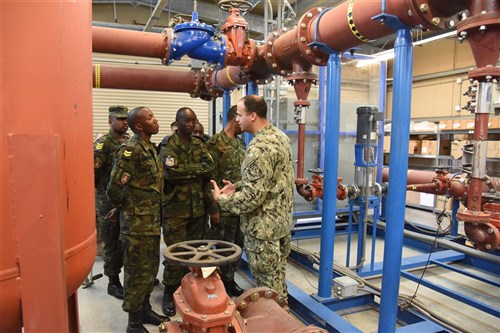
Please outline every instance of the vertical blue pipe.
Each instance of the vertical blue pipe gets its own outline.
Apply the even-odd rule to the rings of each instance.
[[[358,198],[357,204],[359,208],[358,229],[357,249],[356,262],[356,266],[360,266],[362,269],[361,263],[362,265],[361,259],[363,252],[363,247],[366,241],[364,232],[365,228],[365,213],[367,216],[368,212],[365,208],[366,207],[365,202],[370,199],[364,196],[360,196],[362,197]]]
[[[346,267],[350,267],[350,257],[351,245],[352,233],[352,229],[353,209],[353,204],[350,199],[348,205],[349,211],[348,220],[347,237],[347,241],[346,260]]]
[[[258,87],[256,83],[254,82],[248,82],[246,85],[246,94],[249,95],[258,95]],[[253,137],[253,135],[245,132],[243,135],[243,138],[247,146]]]
[[[318,152],[318,167],[324,170],[324,162],[325,140],[325,66],[320,66],[319,69],[319,79],[318,77],[319,85],[319,127],[318,129],[320,133],[319,138],[320,148]]]
[[[384,221],[386,221],[387,211],[387,196],[383,196],[381,201],[381,211],[380,218]]]
[[[382,289],[379,318],[378,332],[396,332],[397,309],[402,255],[406,192],[406,174],[408,167],[408,152],[407,143],[409,139],[409,133],[411,109],[412,75],[413,58],[412,41],[409,29],[400,27],[397,31],[395,46],[393,108],[392,117],[391,142],[391,151],[388,199],[392,209],[387,210],[387,222],[386,226],[382,284]]]
[[[375,258],[376,246],[377,223],[379,218],[380,204],[380,202],[378,198],[373,201],[374,208],[373,215],[373,220],[372,241],[372,248],[370,266],[370,271],[373,271],[374,269]]]
[[[376,182],[381,184],[382,180],[382,170],[384,162],[384,150],[383,152],[384,137],[385,133],[384,128],[386,113],[386,99],[387,85],[386,81],[387,77],[387,61],[380,61],[380,69],[379,100],[379,109],[383,114],[382,121],[379,123],[378,136],[379,147],[377,157],[377,165]]]
[[[321,256],[319,275],[318,297],[329,298],[331,295],[331,289],[333,268],[335,227],[336,212],[337,208],[336,197],[337,180],[338,174],[339,148],[340,99],[341,93],[341,65],[339,53],[334,52],[330,54],[328,62],[326,112],[326,133],[329,134],[325,144],[325,161],[324,184],[324,203],[322,217],[322,230],[320,250]]]
[[[248,82],[246,85],[246,94],[249,95],[258,95],[258,87],[256,83],[254,82]]]
[[[318,167],[324,171],[324,163],[325,141],[326,137],[325,136],[325,90],[326,70],[324,65],[319,68],[319,116],[319,127],[318,129],[320,134],[319,139],[320,148],[318,152]],[[322,212],[323,202],[319,197],[316,201],[316,207],[318,212]]]
[[[452,223],[453,223],[450,235],[453,236],[457,236],[458,234],[459,221],[457,219],[457,213],[460,205],[460,201],[458,199],[454,199],[453,201],[452,208]]]
[[[223,128],[226,126],[227,122],[227,115],[229,110],[231,106],[231,98],[230,93],[232,93],[228,90],[224,90],[223,97]]]

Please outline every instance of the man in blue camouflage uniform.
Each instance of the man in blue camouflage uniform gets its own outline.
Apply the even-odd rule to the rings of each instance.
[[[227,123],[223,130],[208,140],[207,145],[215,164],[213,178],[221,188],[224,187],[223,180],[228,180],[234,183],[241,182],[241,167],[245,153],[245,143],[238,135],[242,133],[241,128],[236,120],[236,104],[227,112]],[[240,215],[225,211],[221,211],[219,224],[210,226],[206,238],[222,240],[234,243],[243,248],[243,235],[240,229]],[[224,266],[220,267],[221,277],[227,292],[230,296],[240,296],[244,291],[237,284],[234,280],[235,267],[232,263]]]
[[[218,209],[211,192],[210,177],[213,171],[214,164],[205,144],[202,140],[192,135],[197,119],[196,114],[189,108],[180,108],[176,115],[177,130],[160,149],[160,159],[163,163],[164,187],[163,221],[163,236],[167,246],[180,242],[190,240],[203,239],[206,222],[205,214],[208,208],[211,224],[217,224],[219,219]],[[175,315],[175,306],[173,302],[173,293],[179,286],[183,277],[187,272],[186,268],[176,265],[169,264],[164,260],[165,268],[163,278],[165,289],[162,304],[163,312],[168,316]]]
[[[111,205],[106,195],[106,190],[117,151],[120,145],[130,137],[127,133],[128,127],[127,121],[128,109],[126,106],[117,105],[109,107],[109,115],[108,122],[110,126],[109,132],[95,141],[94,146],[94,175],[96,194],[96,211],[98,232],[103,243],[103,249],[104,273],[109,279],[107,290],[108,294],[122,300],[124,299],[123,288],[119,279],[119,274],[123,265],[123,251],[119,239],[120,231],[120,227],[119,223],[106,220],[105,217],[113,207]]]
[[[286,261],[290,251],[290,228],[292,220],[294,172],[289,139],[283,132],[268,122],[266,118],[267,108],[264,98],[254,95],[248,95],[239,101],[237,107],[237,120],[243,131],[251,133],[255,135],[248,147],[242,166],[242,175],[241,188],[228,181],[224,181],[224,188],[220,189],[213,179],[214,197],[218,202],[221,209],[237,214],[241,214],[241,229],[245,237],[244,244],[249,266],[258,286],[268,287],[278,292],[283,298],[287,299],[286,274]]]
[[[120,238],[122,242],[124,253],[123,261],[124,265],[124,294],[125,298],[122,306],[123,310],[129,313],[127,332],[132,333],[147,332],[143,323],[157,325],[169,318],[153,312],[149,300],[159,266],[161,223],[161,207],[163,186],[162,173],[162,165],[158,158],[155,144],[151,142],[151,136],[159,132],[159,125],[151,110],[145,107],[139,107],[130,111],[128,118],[128,124],[135,134],[120,147],[116,157],[107,191],[107,195],[111,203],[115,208],[106,217],[111,220],[116,220],[118,213],[120,222]]]

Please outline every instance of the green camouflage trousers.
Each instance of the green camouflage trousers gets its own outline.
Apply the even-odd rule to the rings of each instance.
[[[206,219],[204,215],[196,218],[164,218],[163,223],[163,235],[165,243],[168,246],[180,242],[191,240],[199,240],[204,239],[204,234]],[[179,286],[184,275],[188,272],[187,268],[177,265],[168,264],[165,259],[162,264],[164,265],[163,284],[170,287],[177,287]]]
[[[240,217],[222,216],[220,218],[220,223],[216,225],[212,225],[212,227],[207,230],[205,239],[221,240],[233,243],[243,248],[243,235],[240,229]],[[233,281],[234,279],[235,269],[238,265],[238,261],[221,267],[220,266],[221,278],[224,281]]]
[[[123,265],[123,250],[119,239],[120,235],[120,226],[119,222],[114,222],[106,220],[105,219],[106,214],[102,214],[102,212],[97,212],[97,219],[98,233],[103,243],[103,251],[102,256],[104,264],[104,274],[107,276],[118,276]]]
[[[288,235],[280,239],[274,240],[263,240],[250,237],[245,235],[245,250],[249,266],[258,286],[271,288],[287,299],[288,296],[286,282],[286,264],[287,258],[291,250],[291,237],[289,233]]]
[[[125,298],[123,302],[122,307],[125,312],[136,312],[141,310],[144,299],[150,295],[153,289],[155,280],[159,266],[160,236],[153,236],[120,234],[120,238],[124,251],[124,290]]]

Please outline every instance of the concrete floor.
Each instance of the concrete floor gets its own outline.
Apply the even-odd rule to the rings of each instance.
[[[78,292],[81,328],[82,332],[124,332],[127,324],[127,314],[121,310],[121,301],[106,294],[107,278],[104,277],[95,281],[94,285],[86,289],[81,288]],[[418,299],[428,305],[434,310],[458,323],[464,332],[500,332],[500,319],[473,308],[420,285],[417,295]],[[444,269],[439,267],[428,267],[424,277],[431,281],[455,290],[459,289],[461,293],[490,305],[498,307],[500,303],[500,289],[487,284]],[[296,285],[309,294],[317,294],[318,277],[290,261],[287,267],[287,280]],[[364,332],[376,332],[378,324],[378,310],[369,310],[342,316]],[[335,260],[345,265],[346,236],[338,236],[335,240]],[[414,210],[408,210],[407,219],[421,222],[425,220],[429,224],[434,224],[432,214]],[[155,286],[151,299],[154,310],[161,313],[161,299],[163,292],[163,285]],[[319,253],[320,244],[319,239],[293,241],[295,245]],[[411,295],[416,291],[417,284],[402,277],[400,287],[400,293]],[[254,287],[253,281],[245,275],[237,273],[236,280],[240,286],[246,289]],[[375,261],[382,261],[383,255],[383,240],[377,240]],[[97,256],[93,271],[94,275],[102,272],[102,259]],[[417,251],[407,248],[403,248],[403,257],[421,254]],[[466,270],[500,281],[498,278],[467,267]],[[146,325],[150,332],[158,332],[157,327],[150,325]],[[375,278],[370,281],[380,286],[382,278]],[[368,264],[371,253],[369,245],[367,251]],[[163,269],[162,265],[157,275],[160,280]],[[351,264],[355,262],[354,253],[351,253]],[[416,270],[414,274],[420,276],[422,270]],[[356,238],[351,246],[356,249]],[[177,315],[173,320],[181,320]],[[454,264],[459,268],[464,265]]]

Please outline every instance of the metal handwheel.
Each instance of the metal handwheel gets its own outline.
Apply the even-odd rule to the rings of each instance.
[[[192,240],[181,242],[168,246],[163,252],[165,259],[170,263],[188,267],[199,267],[222,266],[233,262],[237,260],[241,257],[242,251],[238,245],[229,242],[218,240]]]
[[[218,3],[220,9],[227,11],[232,8],[236,8],[240,9],[240,12],[246,12],[250,10],[255,6],[252,2],[243,0],[220,0]]]

